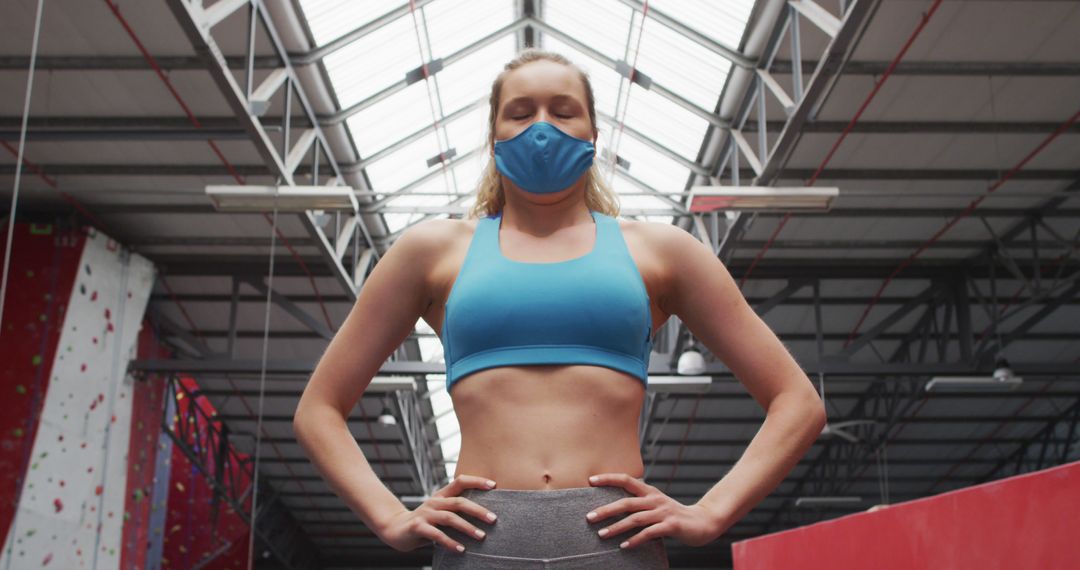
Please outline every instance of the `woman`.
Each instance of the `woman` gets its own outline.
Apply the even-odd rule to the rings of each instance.
[[[728,272],[708,248],[675,226],[617,220],[617,204],[594,163],[597,129],[593,92],[587,75],[560,55],[531,48],[509,63],[492,84],[489,141],[492,160],[483,176],[471,220],[432,219],[407,230],[388,251],[370,274],[352,311],[318,365],[300,401],[293,425],[300,443],[334,490],[379,538],[400,552],[435,543],[434,568],[668,568],[662,536],[696,547],[712,542],[778,485],[820,433],[825,411],[811,383],[780,342],[746,303]],[[733,371],[769,415],[740,462],[697,503],[685,506],[644,481],[637,426],[644,399],[652,334],[674,313]],[[344,421],[380,366],[422,318],[441,334],[447,365],[447,383],[461,427],[461,448],[454,480],[410,511],[374,475]]]

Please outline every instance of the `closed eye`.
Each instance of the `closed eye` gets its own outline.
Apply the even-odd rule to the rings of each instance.
[[[522,120],[527,118],[531,115],[524,115],[520,116],[512,117],[513,120]],[[574,116],[575,115],[570,115],[556,114],[555,116],[562,118],[573,118]]]

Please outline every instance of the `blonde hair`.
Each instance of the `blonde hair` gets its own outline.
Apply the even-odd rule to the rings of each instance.
[[[536,48],[528,48],[506,64],[493,83],[489,101],[490,107],[488,122],[489,131],[485,148],[490,157],[490,150],[494,144],[495,120],[500,103],[502,86],[507,75],[512,71],[534,61],[547,60],[571,67],[577,72],[585,88],[588,110],[594,133],[598,131],[596,117],[594,93],[587,73],[561,54]],[[481,174],[475,203],[469,213],[469,217],[477,217],[493,215],[501,211],[505,204],[505,197],[500,174],[493,159],[489,159]],[[616,194],[607,184],[600,172],[598,165],[595,161],[585,174],[585,201],[588,208],[611,216],[618,216],[620,209],[619,199]]]

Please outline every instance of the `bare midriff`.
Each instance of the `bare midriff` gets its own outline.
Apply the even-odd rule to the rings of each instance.
[[[589,486],[588,476],[601,473],[624,473],[640,478],[644,470],[639,445],[639,420],[645,394],[643,383],[632,375],[604,367],[576,365],[506,366],[482,370],[461,378],[451,386],[451,396],[460,426],[462,443],[455,475],[473,475],[496,480],[498,489],[545,490]]]

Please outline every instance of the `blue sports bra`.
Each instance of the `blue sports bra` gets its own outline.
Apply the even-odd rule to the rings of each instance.
[[[590,209],[596,227],[595,247],[586,255],[560,262],[544,263],[519,262],[503,257],[499,243],[501,213],[480,218],[463,263],[447,298],[441,335],[446,365],[446,383],[448,392],[454,383],[476,371],[500,366],[578,364],[606,367],[631,374],[647,385],[647,369],[652,347],[652,323],[649,297],[644,282],[625,242],[617,219]]]

